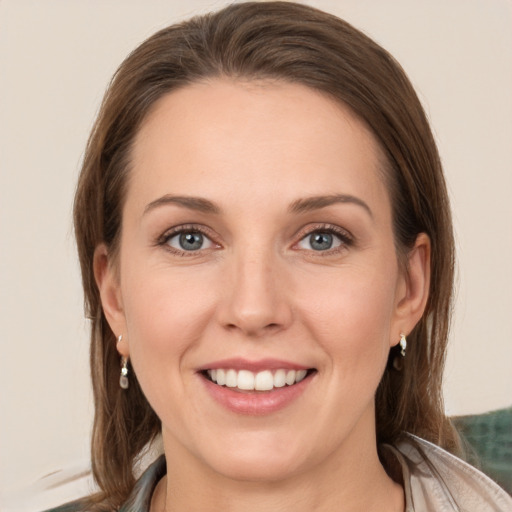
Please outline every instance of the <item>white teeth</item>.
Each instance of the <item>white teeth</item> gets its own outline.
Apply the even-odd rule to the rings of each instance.
[[[255,380],[255,384],[254,389],[260,391],[266,391],[270,390],[274,387],[273,380],[273,374],[269,371],[263,371],[256,374]]]
[[[253,373],[249,371],[245,370],[238,371],[238,377],[237,381],[239,389],[246,390],[253,390],[255,386],[255,377]]]
[[[216,382],[220,385],[225,385],[226,383],[226,374],[225,370],[221,369],[217,369]],[[212,381],[213,379],[213,374],[212,376]]]
[[[303,380],[305,377],[307,373],[307,370],[298,370],[296,373],[295,382],[297,383]]]
[[[282,369],[280,369],[275,372],[274,377],[274,387],[281,387],[285,386],[286,382],[286,371]]]
[[[249,391],[253,390],[260,391],[269,391],[275,388],[280,388],[286,385],[290,386],[303,380],[307,374],[307,370],[291,370],[279,369],[275,371],[266,370],[255,373],[248,370],[220,369],[208,370],[207,373],[212,381],[219,385]]]
[[[289,370],[286,375],[285,380],[286,384],[291,385],[295,383],[296,371],[294,370]]]
[[[232,369],[228,369],[226,373],[226,386],[229,387],[237,387],[238,382],[236,370]]]

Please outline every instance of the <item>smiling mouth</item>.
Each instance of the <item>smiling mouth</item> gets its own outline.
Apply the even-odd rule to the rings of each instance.
[[[248,392],[252,391],[267,392],[280,388],[294,386],[317,371],[313,368],[311,369],[288,369],[266,370],[255,372],[247,370],[223,369],[211,369],[202,371],[201,374],[207,379],[217,385],[233,389],[235,391],[241,391]]]

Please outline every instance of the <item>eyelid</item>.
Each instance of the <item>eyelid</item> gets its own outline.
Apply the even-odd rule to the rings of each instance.
[[[221,248],[221,246],[215,239],[216,237],[214,231],[204,225],[192,224],[182,224],[168,229],[157,238],[155,245],[164,246],[166,250],[175,254],[187,256],[196,256],[199,254],[215,249]],[[196,251],[183,251],[169,245],[168,241],[175,236],[179,235],[187,232],[195,232],[200,233],[207,238],[212,243],[214,247],[204,249],[200,249]]]
[[[297,232],[296,237],[297,241],[293,244],[293,248],[297,247],[298,243],[308,236],[316,232],[325,232],[330,233],[338,237],[342,243],[340,247],[338,247],[324,251],[313,251],[319,254],[323,253],[328,254],[344,248],[353,245],[355,241],[353,235],[347,230],[336,225],[328,223],[313,223],[303,227]]]

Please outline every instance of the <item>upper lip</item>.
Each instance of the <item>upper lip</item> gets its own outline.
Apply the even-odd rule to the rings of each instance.
[[[307,370],[311,368],[311,366],[307,366],[294,362],[270,358],[255,360],[249,360],[242,358],[229,358],[208,363],[199,368],[199,371],[202,371],[216,369],[223,369],[246,370],[256,372],[267,370],[287,369],[292,370]]]

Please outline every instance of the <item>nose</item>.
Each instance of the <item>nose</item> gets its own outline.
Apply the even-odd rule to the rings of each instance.
[[[229,330],[238,331],[244,335],[256,338],[265,336],[286,329],[292,321],[292,309],[288,299],[290,291],[281,269],[272,255],[262,251],[258,254],[240,254],[230,266],[230,270],[225,277],[225,299],[219,310],[219,319],[223,326]]]

